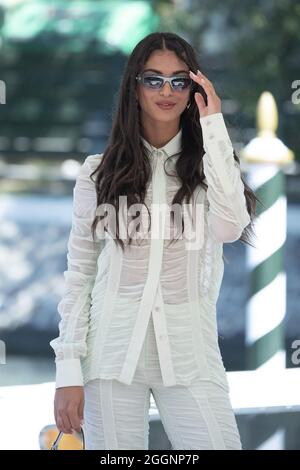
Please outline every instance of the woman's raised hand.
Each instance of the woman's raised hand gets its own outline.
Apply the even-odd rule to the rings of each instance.
[[[198,69],[197,75],[190,71],[190,77],[197,83],[202,86],[207,96],[207,107],[206,105],[203,96],[198,92],[195,93],[195,100],[199,110],[200,117],[204,117],[213,114],[221,112],[221,100],[216,93],[213,85],[209,79],[202,73]]]

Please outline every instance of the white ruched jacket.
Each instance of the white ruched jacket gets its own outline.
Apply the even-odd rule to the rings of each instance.
[[[196,239],[181,236],[172,243],[168,233],[173,233],[167,211],[159,209],[162,231],[144,238],[134,240],[132,245],[125,244],[124,253],[107,232],[94,243],[90,228],[96,212],[96,190],[90,174],[99,164],[103,154],[88,155],[81,166],[73,190],[72,225],[68,241],[67,268],[64,272],[65,292],[57,307],[61,318],[59,322],[59,336],[49,343],[55,352],[56,372],[56,388],[74,385],[83,385],[93,378],[114,378],[129,385],[133,378],[151,315],[153,321],[161,371],[164,385],[188,384],[196,377],[215,382],[229,390],[225,369],[219,348],[216,312],[216,304],[224,271],[223,256],[223,243],[236,241],[250,222],[239,164],[234,160],[232,144],[221,112],[200,118],[204,144],[203,167],[208,188],[197,187],[192,196],[192,206],[195,210],[190,220],[196,221]],[[182,128],[164,147],[156,148],[142,138],[152,167],[152,175],[148,184],[145,202],[150,210],[151,217],[157,207],[170,207],[174,195],[180,185],[179,179],[172,172],[177,156],[167,158],[181,150]]]

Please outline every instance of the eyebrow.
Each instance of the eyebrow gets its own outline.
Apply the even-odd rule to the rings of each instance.
[[[146,69],[142,72],[146,72],[151,71],[161,75],[163,75],[163,72],[160,71],[155,69],[149,68],[150,69]],[[186,70],[177,70],[172,73],[172,75],[175,75],[181,73],[188,73],[188,71]]]

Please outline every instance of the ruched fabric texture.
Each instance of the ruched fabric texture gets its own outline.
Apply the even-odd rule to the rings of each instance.
[[[240,167],[233,158],[233,150],[221,112],[199,119],[202,126],[205,153],[203,163],[208,189],[197,187],[192,198],[192,206],[200,215],[196,222],[201,235],[191,249],[185,238],[178,239],[170,245],[170,239],[164,237],[175,228],[170,226],[166,211],[161,211],[163,234],[156,238],[151,238],[151,234],[141,240],[134,240],[131,246],[125,244],[124,254],[107,233],[104,239],[93,242],[90,228],[96,211],[96,191],[89,174],[100,164],[102,154],[89,155],[85,160],[76,179],[74,194],[72,227],[68,243],[68,269],[64,272],[66,291],[58,306],[60,317],[59,336],[50,342],[56,354],[56,386],[82,385],[95,378],[115,379],[126,384],[132,384],[139,357],[152,320],[157,345],[163,384],[167,386],[178,385],[188,385],[198,378],[216,383],[228,392],[228,384],[218,342],[216,306],[224,270],[223,259],[223,243],[236,241],[250,221],[246,206]],[[158,149],[142,138],[152,169],[152,176],[147,188],[146,201],[152,217],[156,207],[169,207],[180,184],[175,172],[176,154],[181,148],[181,130],[164,146]]]
[[[166,434],[174,450],[242,450],[239,432],[228,392],[214,382],[196,379],[189,386],[179,385],[164,387],[160,367],[153,322],[151,317],[143,348],[141,352],[133,381],[129,386],[115,379],[92,379],[84,385],[85,404],[84,409],[84,428],[86,450],[125,450],[144,450],[149,448],[150,429],[149,416],[157,409]]]

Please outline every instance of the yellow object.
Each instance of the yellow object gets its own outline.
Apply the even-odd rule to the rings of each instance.
[[[61,439],[59,443],[58,450],[83,450],[83,441],[81,436],[78,432],[73,432],[73,434],[63,434]],[[40,444],[40,450],[50,450],[52,445],[57,437],[59,432],[58,428],[54,425],[46,425],[40,432],[39,438]]]

